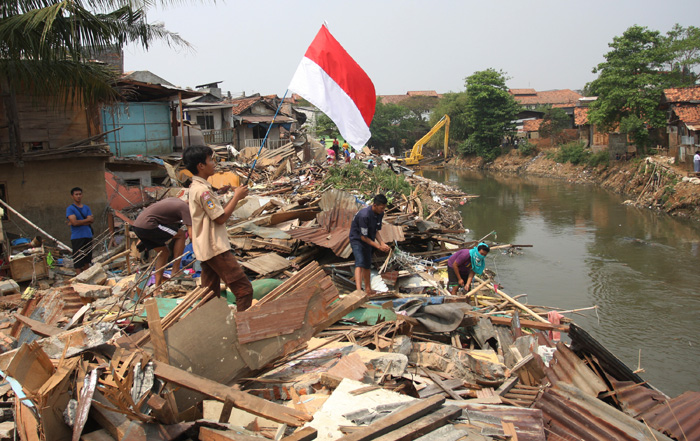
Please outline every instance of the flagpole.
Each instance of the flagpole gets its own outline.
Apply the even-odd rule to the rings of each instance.
[[[244,185],[248,185],[248,183],[251,177],[256,164],[260,154],[264,146],[274,122],[277,115],[285,99],[289,90],[288,88],[285,92],[283,97],[279,104],[273,117],[272,121],[268,127],[267,131],[259,149],[255,157],[249,173]]]

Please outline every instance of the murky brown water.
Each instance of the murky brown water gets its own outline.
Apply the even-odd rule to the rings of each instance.
[[[588,312],[586,317],[569,315],[631,368],[636,370],[641,349],[642,378],[673,397],[686,390],[700,390],[700,240],[700,224],[622,205],[623,197],[592,186],[578,185],[548,179],[447,170],[422,172],[425,177],[450,184],[481,197],[462,207],[464,226],[471,230],[470,238],[477,239],[495,230],[499,243],[532,244],[534,248],[525,248],[523,255],[511,257],[491,252],[487,260],[487,267],[494,269],[505,291],[512,295],[527,293],[528,303],[536,305],[548,305],[571,309],[599,305],[598,314]]]

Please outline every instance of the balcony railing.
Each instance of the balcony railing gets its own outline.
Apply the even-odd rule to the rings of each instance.
[[[228,144],[233,142],[233,129],[222,129],[218,130],[202,130],[202,134],[204,138],[205,144]]]
[[[268,139],[265,143],[265,148],[274,150],[281,147],[291,141],[284,139]],[[255,147],[259,148],[262,142],[262,139],[245,139],[245,147]]]

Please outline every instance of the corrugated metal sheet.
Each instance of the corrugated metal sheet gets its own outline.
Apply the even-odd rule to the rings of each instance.
[[[572,341],[571,348],[575,353],[584,353],[595,356],[595,357],[606,373],[611,375],[616,379],[621,381],[625,380],[643,384],[644,380],[636,374],[626,365],[583,329],[575,324],[571,322],[568,334]],[[647,385],[644,386],[651,388]]]
[[[399,242],[404,242],[405,238],[402,227],[393,225],[388,223],[384,222],[382,226],[381,230],[379,230],[377,236],[385,243],[392,245],[394,241]]]
[[[639,415],[639,418],[647,422],[651,427],[671,436],[676,439],[685,441],[700,440],[700,392],[688,391],[673,399],[657,406]]]
[[[355,213],[364,206],[356,200],[355,196],[347,192],[336,189],[331,189],[324,192],[319,203],[319,207],[324,211],[329,211],[334,208],[349,210]]]
[[[484,419],[478,414],[484,414],[498,418],[504,422],[514,424],[519,441],[546,441],[541,409],[530,409],[507,406],[488,405],[478,404],[469,404],[464,407],[463,416],[469,417],[470,421]]]
[[[616,393],[615,396],[623,411],[636,419],[641,414],[668,400],[670,398],[661,392],[630,381],[619,381],[611,379],[611,383]]]
[[[316,227],[318,228],[297,228],[288,232],[293,238],[312,243],[332,250],[338,256],[342,258],[348,258],[352,252],[349,241],[349,228],[344,228],[334,229],[331,233],[324,228]]]
[[[548,440],[557,439],[601,441],[619,440],[656,441],[672,441],[667,436],[646,427],[644,423],[638,421],[598,399],[593,397],[573,386],[560,382],[557,389],[551,388],[546,390],[535,403],[535,408],[542,410],[544,423],[547,431]]]
[[[603,380],[597,375],[563,343],[559,342],[556,346],[557,350],[555,351],[549,367],[545,369],[545,373],[550,381],[556,388],[561,381],[574,386],[590,395],[597,398],[598,393],[608,390]]]

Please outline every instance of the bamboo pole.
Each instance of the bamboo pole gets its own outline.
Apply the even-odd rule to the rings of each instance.
[[[511,297],[507,294],[500,290],[495,288],[491,288],[495,291],[494,292],[510,302],[511,303],[529,314],[536,320],[549,324],[550,322],[543,318],[539,315],[526,306]],[[474,275],[474,279],[481,283],[485,282],[478,277]]]
[[[52,236],[42,229],[30,221],[25,217],[1,199],[0,198],[0,203],[4,206],[11,212],[16,215],[21,219],[52,240],[61,248],[68,251],[72,251],[72,249],[57,239]]]

